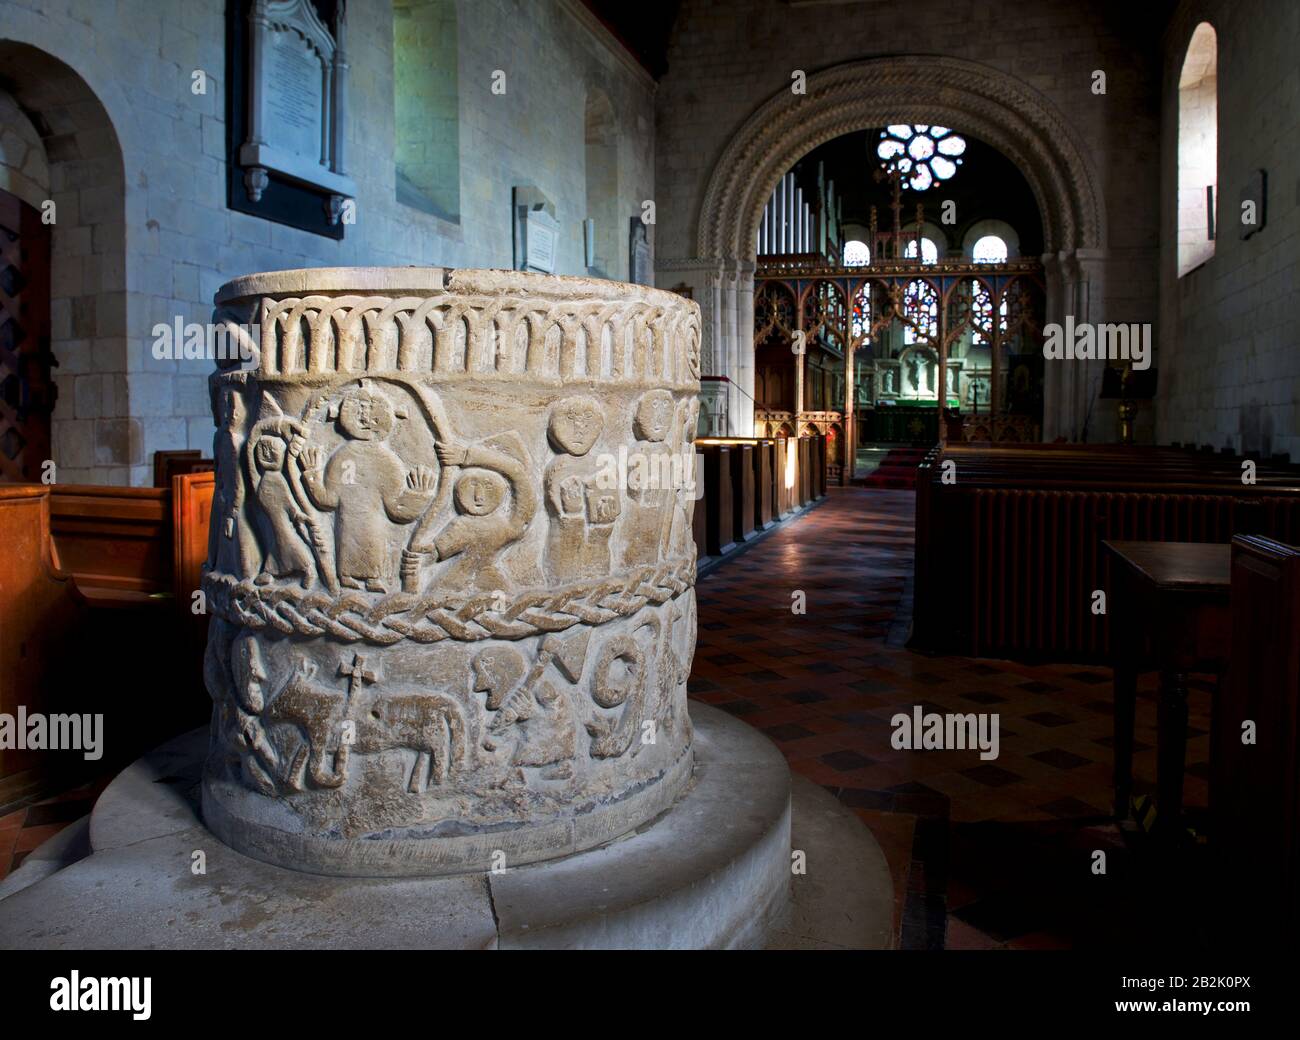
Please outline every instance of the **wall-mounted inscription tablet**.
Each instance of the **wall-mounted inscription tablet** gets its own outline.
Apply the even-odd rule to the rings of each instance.
[[[347,69],[343,46],[345,23],[343,0],[244,0],[244,4],[232,3],[233,19],[243,23],[230,26],[237,62],[232,69],[230,114],[237,125],[231,135],[243,198],[232,183],[230,205],[235,208],[334,237],[342,237],[341,222],[346,224],[356,187],[344,170]]]

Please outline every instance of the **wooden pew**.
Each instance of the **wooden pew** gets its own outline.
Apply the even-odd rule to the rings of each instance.
[[[1300,548],[1264,537],[1233,538],[1231,592],[1232,642],[1228,681],[1215,697],[1212,727],[1210,798],[1212,844],[1217,878],[1226,891],[1270,893],[1271,903],[1266,916],[1234,904],[1231,916],[1221,924],[1228,935],[1242,938],[1300,922]],[[1243,742],[1244,724],[1253,724],[1253,743]]]
[[[775,521],[776,492],[774,484],[775,454],[775,443],[770,440],[760,440],[756,446],[753,458],[755,469],[755,505],[754,526],[760,532],[772,526]]]
[[[42,485],[0,485],[0,528],[7,548],[0,556],[0,712],[15,718],[22,708],[29,714],[76,710],[66,704],[65,692],[56,683],[70,654],[84,652],[73,640],[89,607],[69,574],[59,567],[50,532],[50,490]],[[0,806],[10,805],[41,790],[41,762],[51,753],[31,750],[0,749]]]
[[[1300,474],[1292,467],[1257,464],[1255,484],[1242,484],[1242,459],[1190,454],[1180,450],[1112,446],[1032,445],[985,447],[951,445],[932,451],[917,472],[914,646],[948,653],[1078,661],[1106,659],[1109,645],[1108,615],[1093,613],[1093,593],[1109,588],[1107,561],[1100,544],[1104,539],[1228,542],[1234,534],[1249,533],[1300,541]]]
[[[13,715],[20,704],[30,714],[104,714],[104,759],[90,763],[77,753],[0,751],[0,808],[121,763],[180,730],[201,723],[209,710],[200,672],[208,617],[191,609],[206,557],[213,482],[211,471],[176,476],[170,489],[136,489],[90,486],[0,485],[0,534],[7,547],[0,570],[0,710]]]
[[[733,523],[732,528],[735,540],[742,543],[756,536],[755,518],[754,444],[739,443],[731,446],[730,477],[732,488]]]
[[[127,605],[172,593],[173,523],[170,488],[135,488],[88,485],[53,485],[50,489],[50,523],[58,558],[88,596],[97,596],[108,602]]]
[[[721,556],[732,550],[736,543],[734,500],[731,460],[732,445],[707,444],[702,447],[704,457],[706,513],[706,543],[708,555]]]

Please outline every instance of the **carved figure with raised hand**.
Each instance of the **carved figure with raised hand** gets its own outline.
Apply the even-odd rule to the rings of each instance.
[[[390,523],[409,524],[425,511],[436,489],[437,478],[434,469],[420,465],[408,470],[387,441],[399,416],[385,393],[362,384],[346,393],[338,409],[337,424],[346,441],[327,458],[319,447],[305,447],[301,454],[304,467],[303,481],[313,503],[320,509],[334,512],[339,581],[344,587],[386,593],[394,572],[395,548],[390,542]]]

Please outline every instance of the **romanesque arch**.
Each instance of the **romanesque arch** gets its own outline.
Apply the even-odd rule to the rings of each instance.
[[[937,56],[899,56],[846,63],[809,75],[802,96],[785,89],[768,99],[737,130],[718,159],[701,202],[696,229],[696,256],[689,266],[708,273],[711,283],[701,286],[708,339],[704,358],[711,371],[729,373],[737,388],[729,405],[732,433],[749,433],[743,414],[745,397],[752,396],[752,297],[756,234],[764,203],[783,174],[814,147],[844,134],[894,122],[926,122],[955,127],[992,145],[1018,165],[1035,195],[1043,220],[1048,289],[1047,320],[1060,321],[1068,310],[1080,321],[1100,321],[1106,238],[1106,213],[1100,185],[1084,143],[1052,101],[1016,77],[976,62]],[[1095,389],[1073,369],[1057,366],[1048,372],[1046,438],[1079,436],[1087,400]]]
[[[762,208],[781,176],[803,155],[834,137],[891,122],[927,122],[957,127],[997,148],[1020,167],[1035,194],[1043,220],[1046,253],[1104,247],[1105,227],[1104,205],[1084,145],[1051,101],[1015,77],[978,63],[945,57],[903,56],[848,63],[809,75],[804,96],[786,89],[769,99],[737,131],[718,161],[703,198],[697,232],[698,256],[750,258]]]
[[[17,40],[0,38],[0,90],[12,97],[37,133],[48,177],[38,187],[47,193],[46,200],[27,199],[49,205],[49,276],[50,348],[55,364],[52,375],[58,392],[50,418],[53,457],[59,482],[127,482],[129,465],[141,463],[139,434],[128,407],[126,244],[127,225],[125,168],[118,133],[103,102],[78,72],[50,52]]]

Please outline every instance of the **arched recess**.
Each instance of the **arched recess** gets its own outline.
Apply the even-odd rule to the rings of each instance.
[[[1217,76],[1217,35],[1210,22],[1200,22],[1193,32],[1187,46],[1178,84],[1178,145],[1177,156],[1178,188],[1177,225],[1178,273],[1180,277],[1214,256],[1218,186],[1217,145],[1218,141]]]
[[[48,172],[48,201],[53,204],[50,232],[50,350],[56,363],[51,375],[58,392],[50,420],[56,476],[60,482],[130,483],[130,466],[143,464],[142,433],[128,406],[125,171],[118,134],[103,103],[82,77],[65,62],[32,45],[5,38],[0,41],[0,88],[13,99],[39,136]]]
[[[962,237],[962,256],[968,258],[972,257],[975,244],[983,238],[990,236],[1000,238],[1007,247],[1008,256],[1012,258],[1020,256],[1020,244],[1019,233],[1012,225],[1002,219],[986,218],[972,223]]]
[[[587,219],[594,222],[595,254],[586,261],[590,274],[617,279],[623,276],[619,244],[621,232],[618,225],[618,132],[615,112],[609,97],[601,89],[592,89],[588,95],[585,107],[584,124]]]
[[[782,175],[813,148],[843,134],[897,122],[932,123],[956,128],[993,146],[1020,168],[1033,192],[1043,221],[1049,321],[1062,321],[1067,310],[1079,321],[1102,321],[1106,213],[1097,178],[1083,141],[1049,99],[1016,77],[976,62],[938,56],[899,56],[846,63],[809,75],[803,96],[784,88],[763,104],[743,123],[719,156],[701,202],[696,233],[696,259],[681,267],[704,271],[710,278],[700,295],[710,339],[704,352],[709,371],[730,373],[735,385],[730,406],[735,434],[748,434],[744,410],[752,385],[752,291],[755,237],[763,206]],[[1044,437],[1078,437],[1086,413],[1084,402],[1096,393],[1095,383],[1063,363],[1048,367]]]

